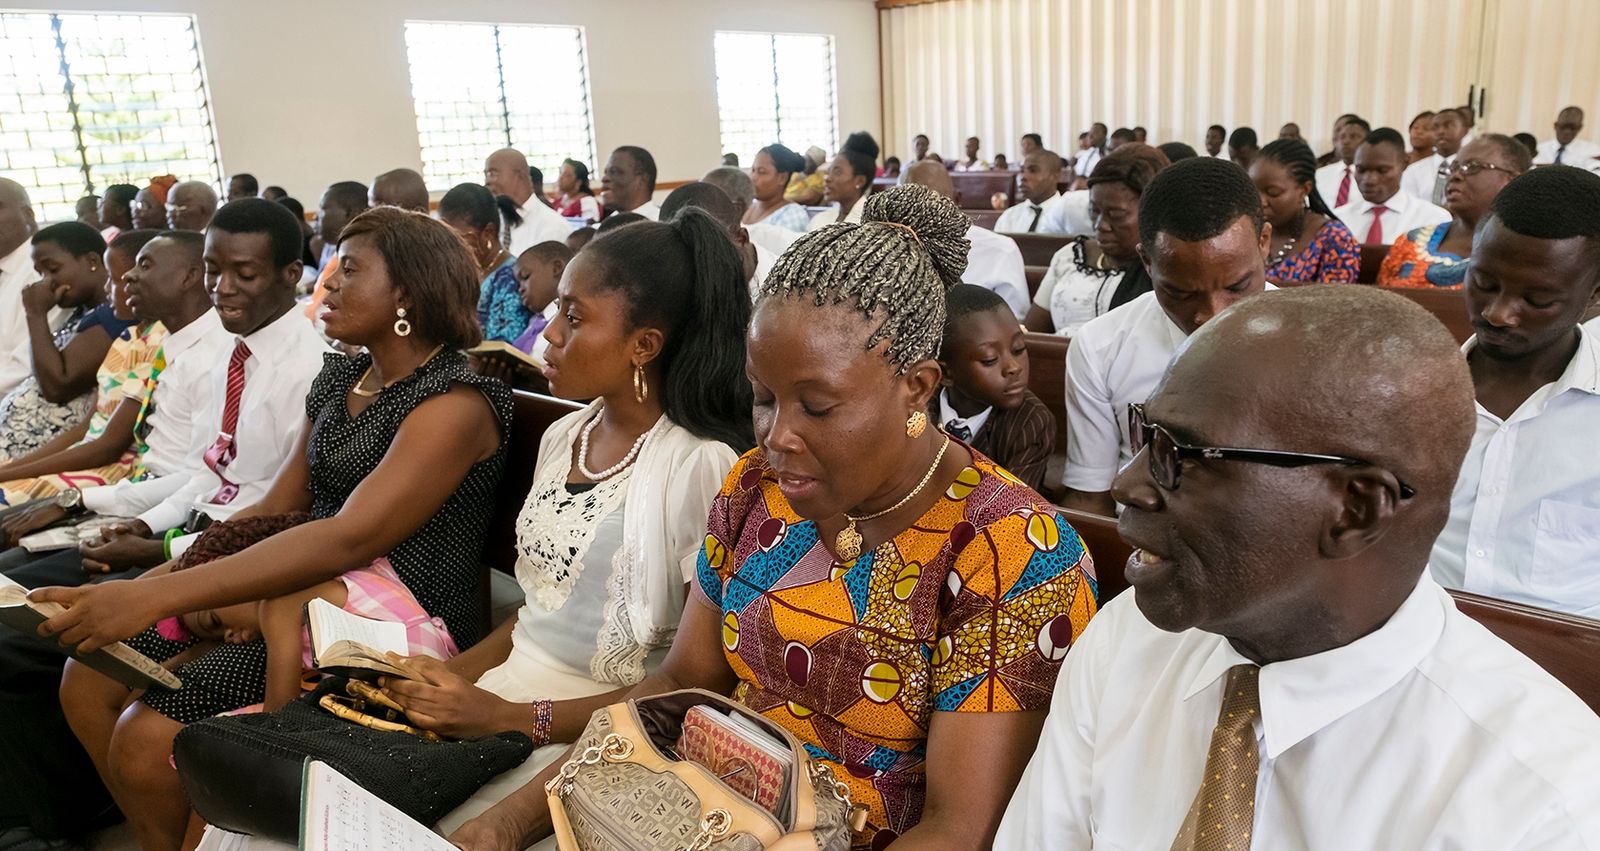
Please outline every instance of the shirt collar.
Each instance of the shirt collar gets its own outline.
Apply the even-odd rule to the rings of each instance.
[[[20,272],[24,274],[32,271],[31,250],[31,238],[26,240],[10,253],[0,258],[0,278]]]
[[[1390,212],[1403,213],[1407,209],[1410,203],[1409,195],[1403,190],[1399,190],[1391,197],[1380,203]],[[1362,196],[1360,213],[1370,213],[1373,208],[1380,205],[1369,201]]]
[[[1023,203],[1030,209],[1036,206],[1042,209],[1059,200],[1063,196],[1058,189],[1048,198],[1037,204],[1031,201],[1024,199]]]
[[[276,358],[279,352],[291,351],[302,343],[299,332],[303,330],[302,326],[308,327],[303,316],[298,310],[291,309],[278,318],[252,333],[241,338],[249,348],[252,356],[262,360],[270,360]]]
[[[941,391],[939,395],[940,419],[940,424],[945,425],[955,420],[966,426],[971,432],[972,436],[976,436],[978,431],[990,416],[994,410],[992,406],[970,417],[963,417],[956,412],[949,402],[948,395],[948,389]]]
[[[162,342],[165,357],[169,362],[221,328],[220,319],[214,309],[209,309],[198,317],[176,331],[169,332]]]
[[[1310,656],[1269,664],[1261,668],[1259,691],[1267,758],[1274,758],[1389,690],[1431,653],[1444,629],[1447,611],[1454,603],[1425,570],[1412,592],[1388,620],[1376,630],[1348,644]],[[1223,636],[1212,636],[1215,647],[1196,673],[1182,697],[1186,701],[1213,687],[1233,665],[1250,664]]]
[[[1585,324],[1581,324],[1577,326],[1580,337],[1578,348],[1560,377],[1536,391],[1518,410],[1528,409],[1534,413],[1540,413],[1549,400],[1569,391],[1583,392],[1600,396],[1600,336]],[[1474,333],[1461,347],[1463,356],[1467,356],[1476,346],[1478,341]]]

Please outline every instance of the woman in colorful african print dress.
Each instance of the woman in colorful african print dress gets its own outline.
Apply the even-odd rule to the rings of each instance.
[[[1489,211],[1494,198],[1514,178],[1532,168],[1532,160],[1525,147],[1512,138],[1499,134],[1487,134],[1462,147],[1446,187],[1445,206],[1453,215],[1452,221],[1415,229],[1397,239],[1382,263],[1377,283],[1386,287],[1459,289],[1463,286],[1476,226]]]
[[[1349,228],[1335,216],[1317,190],[1315,181],[1316,159],[1310,148],[1298,140],[1279,139],[1264,147],[1249,171],[1260,193],[1265,215],[1272,227],[1272,247],[1267,262],[1267,278],[1275,283],[1324,282],[1354,283],[1358,277],[1360,248]]]
[[[815,757],[834,766],[869,815],[856,847],[986,847],[1037,739],[1060,661],[1095,611],[1093,570],[1080,539],[1047,502],[979,454],[928,425],[923,414],[941,376],[935,359],[943,326],[944,292],[964,271],[969,223],[953,203],[922,186],[908,185],[869,198],[861,224],[839,224],[801,237],[766,278],[748,337],[748,372],[754,387],[756,449],[742,457],[714,501],[691,602],[663,665],[628,695],[634,698],[692,686],[731,694],[795,734]],[[523,848],[551,831],[544,787],[555,767],[452,835],[451,841],[468,850]]]

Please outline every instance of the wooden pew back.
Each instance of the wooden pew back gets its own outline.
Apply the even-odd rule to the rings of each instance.
[[[1071,241],[1073,237],[1055,234],[1038,234],[1016,233],[1006,235],[1015,241],[1021,251],[1025,265],[1048,267],[1057,252]]]
[[[1376,283],[1380,269],[1390,250],[1390,245],[1363,245],[1360,249],[1360,256],[1357,282],[1369,284]]]
[[[1464,343],[1473,333],[1464,294],[1459,290],[1426,289],[1416,288],[1386,288],[1385,291],[1409,298],[1428,310],[1446,326],[1458,342]]]
[[[494,569],[509,573],[513,571],[516,560],[516,521],[532,485],[539,444],[546,429],[558,419],[582,408],[581,404],[549,396],[518,390],[513,393],[514,414],[508,443],[506,465],[494,502],[494,514],[487,534],[482,561]]]
[[[1016,202],[1017,180],[1017,173],[1013,172],[951,172],[950,177],[958,196],[958,203],[962,208],[992,210],[992,196],[998,192],[1005,197],[1005,206],[1009,206]]]
[[[1067,429],[1065,402],[1066,354],[1071,340],[1061,336],[1028,332],[1024,335],[1029,358],[1029,389],[1040,399],[1056,420],[1055,454],[1065,454]],[[1047,475],[1047,485],[1051,481]]]

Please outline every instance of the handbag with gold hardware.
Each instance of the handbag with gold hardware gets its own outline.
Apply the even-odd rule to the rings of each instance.
[[[844,851],[864,823],[866,808],[852,804],[847,787],[835,779],[829,766],[811,758],[797,739],[776,724],[728,698],[703,690],[691,689],[615,704],[595,712],[569,759],[546,787],[555,834],[560,851],[656,851]],[[792,756],[775,812],[759,805],[700,763],[678,758],[675,749],[690,708],[703,705],[740,718],[739,722],[771,737],[771,744]]]

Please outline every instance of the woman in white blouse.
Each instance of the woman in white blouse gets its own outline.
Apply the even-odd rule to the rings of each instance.
[[[754,191],[754,198],[743,219],[744,225],[763,224],[804,233],[810,220],[806,208],[784,198],[792,175],[805,169],[805,159],[799,154],[781,144],[774,143],[761,149],[753,161],[751,175]]]
[[[836,222],[860,222],[863,203],[876,174],[876,163],[879,147],[871,135],[865,132],[856,132],[849,136],[826,172],[824,200],[831,204],[832,208],[812,216],[806,230],[811,231]]]
[[[597,401],[553,424],[541,440],[533,486],[517,522],[517,579],[526,596],[522,608],[485,640],[448,662],[417,659],[437,685],[394,681],[387,684],[417,725],[457,738],[515,729],[543,744],[523,766],[499,777],[442,822],[447,832],[523,785],[579,735],[594,710],[609,704],[653,669],[671,644],[703,539],[709,504],[740,452],[753,446],[750,385],[744,374],[744,337],[750,309],[741,262],[720,226],[693,208],[668,223],[640,222],[594,242],[575,258],[559,289],[560,310],[543,334],[549,342],[544,373],[557,396]]]
[[[1070,337],[1090,320],[1153,289],[1150,279],[1138,257],[1139,232],[1138,211],[1141,194],[1158,173],[1171,163],[1159,149],[1139,143],[1125,143],[1099,160],[1088,179],[1090,214],[1094,227],[1094,237],[1078,237],[1055,254],[1024,321],[1027,330]]]

